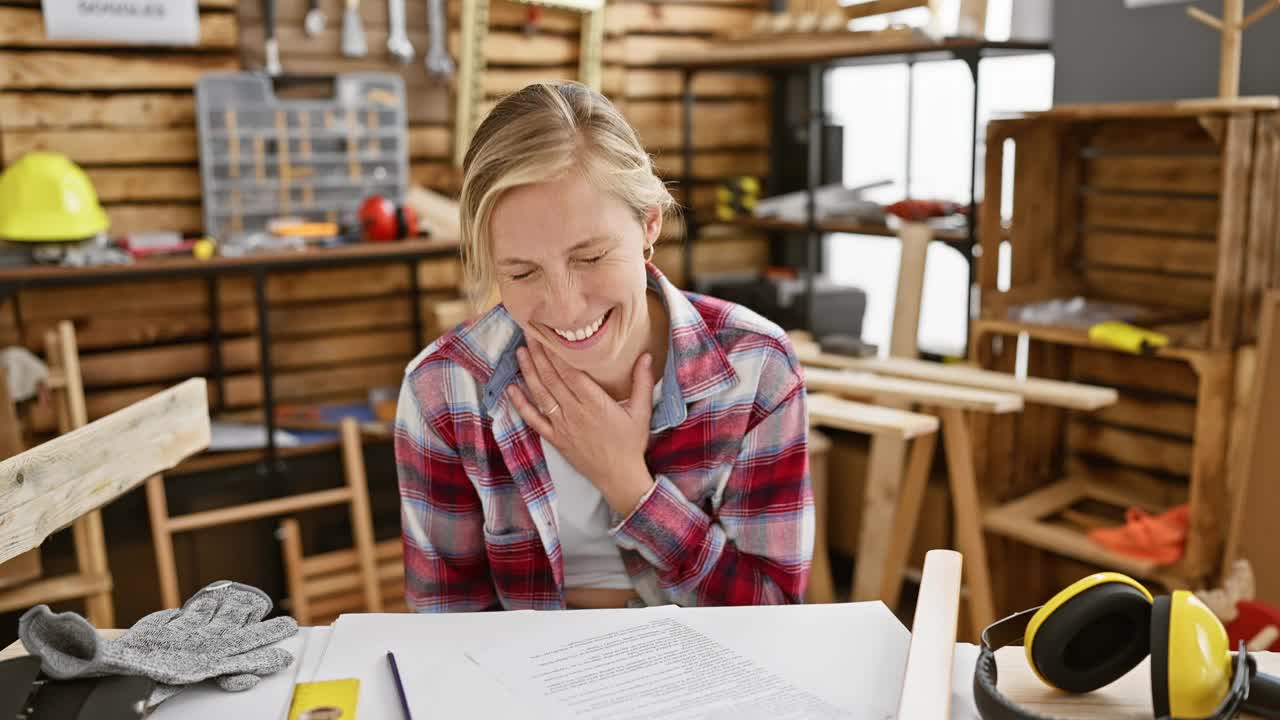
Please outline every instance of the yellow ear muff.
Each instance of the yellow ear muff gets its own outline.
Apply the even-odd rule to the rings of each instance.
[[[1125,575],[1107,572],[1091,575],[1062,590],[1036,612],[1028,624],[1024,642],[1029,665],[1044,683],[1064,691],[1080,693],[1091,691],[1109,684],[1137,665],[1149,652],[1152,596],[1143,586]]]
[[[1153,611],[1151,634],[1152,660],[1151,664],[1153,705],[1157,715],[1178,718],[1199,718],[1212,716],[1230,692],[1233,670],[1228,636],[1219,619],[1190,591],[1175,591],[1171,596],[1158,598]]]

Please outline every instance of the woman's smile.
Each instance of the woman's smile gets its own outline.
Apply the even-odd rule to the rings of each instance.
[[[584,349],[594,346],[604,337],[614,310],[611,308],[586,326],[570,329],[564,329],[549,325],[543,325],[550,329],[564,346],[578,350]]]

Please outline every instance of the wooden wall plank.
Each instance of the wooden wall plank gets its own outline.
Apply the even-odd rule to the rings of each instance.
[[[85,169],[102,203],[169,200],[190,201],[201,201],[201,180],[198,167],[154,167],[122,166],[118,167],[89,167]]]
[[[23,289],[18,292],[18,302],[24,322],[30,318],[48,318],[54,321],[90,315],[111,314],[126,314],[156,309],[156,298],[163,298],[166,308],[190,308],[192,312],[206,312],[208,296],[206,285],[201,279],[132,280],[126,285],[110,283],[78,286],[35,288]],[[231,276],[219,280],[219,298],[224,307],[246,305],[253,303],[252,285],[247,278]],[[127,286],[128,292],[120,291]]]
[[[126,55],[103,51],[85,52],[69,51],[0,51],[0,86],[9,89],[58,90],[190,90],[201,75],[209,72],[236,71],[240,69],[239,61],[233,57],[221,55],[185,54]]]
[[[698,102],[694,109],[694,146],[699,149],[742,147],[767,147],[769,140],[769,110],[767,102],[752,100],[718,102]],[[628,101],[624,113],[635,128],[648,151],[675,150],[682,148],[682,107],[679,101]]]
[[[1217,250],[1213,242],[1202,239],[1173,236],[1147,235],[1128,233],[1087,232],[1082,234],[1083,239],[1081,260],[1086,264],[1158,272],[1182,273],[1212,278],[1216,266]]]
[[[1094,411],[1089,417],[1098,421],[1140,429],[1191,438],[1194,432],[1195,416],[1195,406],[1192,402],[1133,392],[1123,392],[1120,396],[1116,404]]]
[[[82,128],[136,128],[195,127],[195,105],[193,92],[125,92],[106,95],[82,93],[36,92],[0,92],[0,125],[4,130],[84,127]]]
[[[269,320],[273,339],[325,335],[335,332],[406,326],[412,321],[411,306],[407,295],[329,303],[309,303],[269,308]]]
[[[408,138],[409,156],[414,159],[427,158],[448,158],[452,150],[452,129],[447,126],[413,126],[408,129]]]
[[[41,10],[36,8],[8,7],[0,6],[0,46],[11,47],[74,48],[95,48],[120,47],[123,43],[107,41],[67,40],[54,40],[47,38]],[[223,12],[207,12],[199,14],[199,43],[196,47],[206,50],[225,50],[238,48],[238,28],[236,15]]]
[[[727,177],[746,175],[764,178],[769,173],[769,155],[763,151],[722,152],[703,152],[696,155],[693,162],[695,179],[716,181]],[[672,151],[657,154],[656,162],[658,174],[665,179],[672,180],[682,179],[685,165],[682,154]]]
[[[1219,202],[1215,199],[1162,196],[1145,196],[1123,195],[1091,192],[1084,195],[1083,222],[1088,227],[1101,229],[1146,231],[1151,232],[1176,232],[1213,237],[1218,229]]]
[[[412,358],[417,350],[411,329],[336,334],[320,337],[272,342],[272,365],[279,370],[351,364],[359,361],[397,359],[402,366]]]
[[[747,7],[691,5],[651,2],[619,2],[606,5],[606,32],[610,34],[647,33],[690,34],[694,33],[715,34],[749,30],[758,12],[756,8]]]
[[[440,160],[425,161],[421,160],[416,160],[411,163],[410,170],[410,178],[412,182],[419,184],[456,197],[461,187],[461,170],[453,165],[452,161]]]
[[[208,343],[191,343],[133,350],[115,350],[108,352],[82,354],[81,369],[86,387],[99,387],[113,385],[160,382],[204,375],[210,372],[212,365],[212,349]],[[221,343],[221,359],[224,371],[231,372],[255,369],[258,365],[259,352],[257,339],[253,337],[228,339]]]
[[[1106,458],[1126,465],[1153,469],[1179,475],[1191,475],[1192,447],[1191,442],[1079,421],[1069,423],[1068,442],[1072,450]]]
[[[139,129],[17,130],[5,132],[3,147],[3,160],[7,165],[29,151],[55,151],[63,153],[80,165],[132,165],[166,163],[198,163],[198,144],[195,127],[183,128]]]
[[[110,222],[110,232],[114,235],[152,231],[175,231],[187,234],[197,234],[203,232],[203,218],[200,204],[196,202],[188,204],[118,204],[104,206]]]
[[[541,32],[576,33],[581,25],[580,13],[552,8],[544,8],[537,27]],[[527,7],[513,2],[493,2],[490,7],[490,26],[501,28],[518,28],[524,26],[528,17]],[[308,0],[276,0],[276,20],[278,29],[294,27],[301,28],[309,4]],[[388,10],[385,2],[370,1],[361,3],[358,8],[364,29],[386,30],[389,26]],[[429,26],[425,2],[408,2],[405,8],[405,26],[411,30],[426,30]],[[261,2],[239,2],[239,14],[242,25],[262,25]],[[319,0],[318,6],[328,19],[330,26],[340,26],[344,10],[344,0]],[[461,2],[446,2],[446,9],[451,27],[456,27],[460,18]],[[380,51],[382,47],[369,43],[369,47]],[[416,46],[420,55],[425,46]]]
[[[738,73],[722,73],[708,72],[695,74],[693,85],[694,94],[699,98],[718,97],[734,97],[767,98],[771,91],[767,76]],[[629,99],[652,98],[678,98],[684,90],[680,71],[636,68],[628,68],[621,75],[620,88],[614,92]]]
[[[282,372],[275,375],[273,389],[279,401],[300,401],[317,395],[361,391],[380,386],[398,386],[402,380],[407,359],[391,361],[379,361],[314,370]],[[257,398],[243,404],[257,404]]]
[[[98,350],[110,348],[124,348],[161,342],[207,338],[209,331],[209,317],[206,307],[162,307],[133,309],[125,313],[80,314],[73,317],[78,346],[83,350]],[[220,312],[220,332],[225,336],[249,333],[256,331],[256,310],[251,306],[245,305],[236,307],[225,307]],[[44,346],[44,333],[56,327],[60,317],[24,317],[22,342],[31,349],[39,352]]]
[[[448,256],[419,261],[417,265],[418,287],[423,290],[457,290],[463,283],[463,272],[461,260],[458,256]]]
[[[1214,286],[1214,278],[1201,276],[1159,275],[1152,273],[1104,269],[1093,267],[1084,269],[1083,278],[1086,286],[1092,297],[1130,302],[1160,308],[1173,308],[1185,310],[1198,314],[1208,314]]]
[[[1171,507],[1187,502],[1189,498],[1189,485],[1185,478],[1173,476],[1156,471],[1118,465],[1105,459],[1076,453],[1067,460],[1067,476],[1072,477],[1087,477],[1090,481],[1143,498],[1158,507]]]
[[[1218,151],[1217,144],[1198,123],[1194,117],[1167,120],[1137,119],[1133,120],[1111,119],[1101,121],[1087,144],[1092,149],[1111,152],[1147,152],[1159,150],[1166,151],[1199,152],[1216,156]]]
[[[1085,184],[1096,189],[1137,191],[1217,194],[1220,189],[1221,175],[1221,160],[1215,155],[1166,155],[1136,154],[1132,155],[1102,155],[1088,159],[1085,163]]]
[[[637,67],[655,64],[667,56],[678,54],[694,54],[705,51],[711,42],[705,38],[685,36],[640,35],[632,34],[604,45],[604,62],[609,63],[622,64],[631,67]]]
[[[399,292],[407,293],[410,287],[409,268],[402,264],[387,264],[331,269],[321,269],[273,273],[267,277],[267,299],[272,303],[324,300],[331,300],[341,297],[360,297],[379,296]]]
[[[722,238],[703,237],[694,245],[693,258],[695,275],[703,277],[718,273],[732,273],[748,271],[762,272],[769,263],[768,241],[765,236],[746,233],[741,235]],[[654,264],[670,278],[678,279],[684,277],[683,247],[681,242],[659,242],[656,249]]]
[[[1198,379],[1195,372],[1187,363],[1177,360],[1129,355],[1116,351],[1078,349],[1073,351],[1071,361],[1072,379],[1121,388],[1133,388],[1154,391],[1181,398],[1195,399],[1198,387]]]

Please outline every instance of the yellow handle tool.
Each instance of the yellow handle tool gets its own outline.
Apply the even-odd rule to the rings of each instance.
[[[1095,342],[1136,354],[1152,354],[1158,349],[1169,344],[1169,339],[1166,335],[1134,326],[1120,321],[1106,321],[1093,325],[1089,330],[1089,339]]]

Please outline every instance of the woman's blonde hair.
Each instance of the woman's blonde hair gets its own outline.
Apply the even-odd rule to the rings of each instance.
[[[503,98],[482,122],[470,142],[464,161],[460,202],[461,224],[461,246],[466,288],[473,301],[482,302],[494,288],[489,230],[492,211],[504,192],[519,186],[556,180],[572,169],[584,172],[594,185],[606,189],[629,207],[641,224],[655,205],[664,216],[675,208],[675,200],[653,170],[653,164],[630,124],[607,98],[585,85],[574,82],[540,82],[529,85]]]

